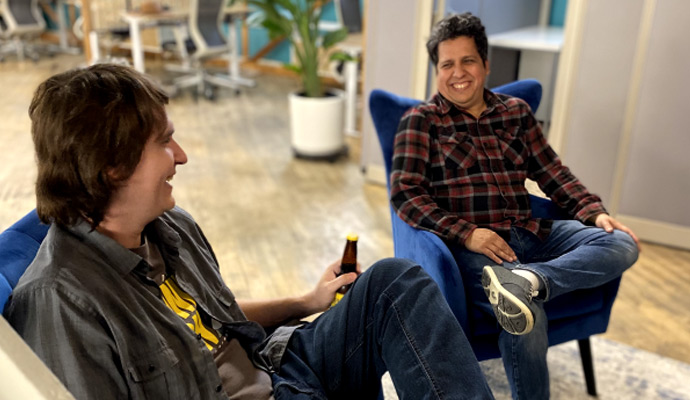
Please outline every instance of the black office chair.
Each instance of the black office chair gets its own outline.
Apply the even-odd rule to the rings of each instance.
[[[362,18],[359,0],[336,0],[336,14],[340,23],[347,28],[349,34],[360,33],[362,30]]]
[[[21,62],[27,56],[36,62],[39,56],[38,51],[40,46],[37,46],[34,41],[46,28],[46,24],[41,14],[38,4],[38,0],[0,0],[0,14],[2,18],[1,28],[0,26],[1,35],[9,42],[4,45],[4,53],[14,52]]]
[[[227,41],[222,28],[224,18],[223,11],[227,0],[189,0],[190,13],[187,26],[189,40],[183,37],[180,29],[176,29],[176,38],[184,63],[180,66],[169,65],[165,68],[172,71],[187,73],[188,75],[174,79],[172,87],[168,88],[172,96],[176,95],[179,90],[190,87],[196,87],[196,93],[204,95],[207,99],[211,100],[215,98],[215,88],[220,87],[231,88],[238,94],[241,83],[236,82],[232,77],[226,74],[213,73],[204,68],[203,62],[208,59],[229,56],[234,44]]]

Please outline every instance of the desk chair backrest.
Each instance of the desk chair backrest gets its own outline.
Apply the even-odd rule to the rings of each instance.
[[[3,16],[7,29],[7,35],[12,36],[34,35],[39,34],[46,29],[46,24],[39,9],[38,0],[2,0],[0,4],[2,8],[0,12]]]
[[[362,32],[362,19],[360,5],[360,0],[336,0],[336,15],[340,23],[347,28],[349,34]]]
[[[213,56],[225,53],[228,54],[230,50],[229,45],[224,35],[222,25],[224,16],[223,11],[226,0],[189,0],[190,11],[189,24],[189,33],[196,50],[193,55],[194,58],[199,59]]]
[[[48,231],[49,227],[40,223],[37,213],[33,210],[6,230],[0,234],[0,310],[3,310],[8,298],[18,281],[34,258],[40,246]]]

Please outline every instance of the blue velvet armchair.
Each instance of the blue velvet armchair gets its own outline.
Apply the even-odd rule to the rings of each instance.
[[[468,338],[478,359],[482,360],[500,357],[498,342],[499,327],[494,319],[476,309],[467,301],[463,281],[458,267],[450,251],[443,241],[433,233],[413,228],[398,217],[391,207],[392,231],[396,256],[411,259],[420,264],[437,283]],[[617,279],[598,288],[576,291],[556,298],[546,303],[545,308],[549,321],[549,345],[555,345],[572,340],[578,340],[588,393],[596,396],[596,389],[589,337],[594,334],[606,332],[611,310],[621,279]],[[390,178],[394,138],[401,118],[405,111],[418,104],[420,100],[403,97],[381,90],[375,90],[370,94],[369,107],[382,149],[387,174]],[[524,99],[535,112],[541,100],[541,84],[535,80],[522,80],[494,88],[494,92],[507,94]],[[558,219],[568,218],[563,211],[548,199],[531,196],[532,213],[536,217]]]
[[[39,248],[41,243],[46,235],[49,227],[40,223],[38,216],[34,209],[21,219],[0,234],[0,310],[4,310],[4,307],[12,291],[30,263],[32,262]]]

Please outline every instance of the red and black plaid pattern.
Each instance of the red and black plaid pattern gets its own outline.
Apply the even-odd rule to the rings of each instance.
[[[410,225],[433,232],[448,241],[462,244],[477,226],[489,228],[507,238],[511,226],[523,227],[543,238],[547,237],[553,221],[532,218],[528,193],[525,187],[526,178],[533,179],[550,198],[576,219],[584,222],[605,210],[599,197],[589,192],[560,160],[543,136],[540,126],[526,103],[520,99],[485,90],[486,109],[478,119],[459,109],[437,93],[430,101],[408,110],[401,120],[395,140],[391,179],[391,201],[399,216]]]

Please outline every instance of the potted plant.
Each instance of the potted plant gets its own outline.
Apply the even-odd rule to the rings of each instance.
[[[293,47],[298,64],[285,66],[298,74],[302,83],[302,89],[289,95],[291,139],[293,150],[298,157],[332,158],[338,156],[344,149],[343,121],[344,99],[342,91],[331,89],[327,90],[323,85],[318,73],[322,63],[335,59],[346,61],[352,58],[343,52],[332,52],[329,58],[325,56],[333,46],[346,38],[348,32],[344,27],[334,31],[325,32],[319,29],[319,23],[323,10],[323,1],[315,0],[248,0],[247,2],[258,9],[258,13],[253,16],[253,23],[259,24],[266,29],[272,39],[287,38]]]

